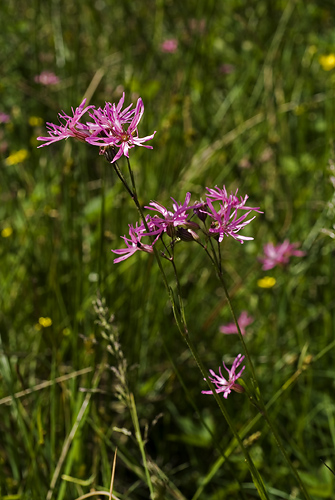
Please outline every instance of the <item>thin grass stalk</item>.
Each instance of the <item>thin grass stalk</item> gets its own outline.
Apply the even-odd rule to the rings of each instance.
[[[154,500],[154,492],[152,483],[147,463],[145,449],[141,434],[138,418],[134,397],[131,392],[129,395],[129,402],[128,406],[130,410],[133,423],[135,430],[135,434],[137,442],[139,446],[140,452],[142,457],[143,465],[147,482],[150,492],[150,499]]]

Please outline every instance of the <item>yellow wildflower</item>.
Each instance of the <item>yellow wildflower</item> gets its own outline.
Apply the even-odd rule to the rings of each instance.
[[[31,116],[28,121],[29,125],[33,127],[41,126],[43,123],[43,119],[41,117],[35,116]]]
[[[265,276],[265,277],[257,281],[257,285],[261,288],[272,288],[276,283],[276,279],[272,277],[268,276]]]
[[[10,227],[5,227],[3,230],[2,228],[1,235],[3,238],[7,238],[11,236],[13,232],[13,229]]]
[[[47,317],[40,317],[39,320],[39,324],[43,327],[48,327],[52,325],[52,321],[51,318]]]
[[[319,58],[319,62],[321,66],[325,71],[329,71],[335,68],[335,54],[333,53],[326,55],[321,55]]]
[[[11,166],[16,164],[21,163],[28,157],[28,152],[26,149],[22,149],[12,154],[8,157],[7,157],[5,161],[8,166]]]

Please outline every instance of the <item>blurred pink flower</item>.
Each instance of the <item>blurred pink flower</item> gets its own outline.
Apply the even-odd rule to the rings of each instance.
[[[169,53],[174,53],[177,51],[178,45],[178,41],[175,39],[167,39],[161,44],[161,48],[162,52]]]
[[[262,268],[264,271],[269,270],[273,268],[277,265],[287,265],[291,256],[296,256],[301,257],[305,255],[305,252],[296,249],[301,244],[297,242],[291,244],[287,238],[283,243],[279,244],[276,246],[271,242],[265,245],[263,249],[264,251],[264,257],[259,258],[260,262],[263,264]]]
[[[53,72],[47,71],[42,71],[40,74],[35,76],[34,79],[35,82],[38,83],[45,85],[53,85],[59,83],[59,79]]]
[[[228,381],[224,378],[221,371],[221,367],[219,367],[219,375],[215,374],[215,373],[211,368],[209,371],[211,377],[209,377],[210,381],[216,386],[215,393],[222,393],[226,400],[232,389],[233,390],[240,393],[244,392],[244,388],[240,384],[236,383],[242,374],[245,368],[245,365],[236,375],[236,370],[243,361],[245,357],[239,354],[234,361],[231,369],[229,370],[223,361],[223,365],[229,376]],[[200,391],[204,394],[213,394],[212,390],[208,390],[206,391]]]
[[[241,332],[242,335],[245,335],[246,332],[246,328],[249,324],[253,323],[254,319],[252,316],[248,316],[248,315],[247,311],[242,311],[242,312],[238,319],[238,322]],[[230,323],[226,325],[222,325],[219,329],[221,333],[228,334],[238,334],[238,331],[236,326],[235,323]]]
[[[191,31],[201,33],[199,34],[203,34],[205,30],[206,26],[206,20],[204,19],[199,19],[192,18],[189,22],[189,26],[191,30]]]
[[[0,112],[0,123],[6,123],[10,122],[11,118],[10,115],[2,112]]]
[[[233,65],[229,64],[222,64],[219,69],[220,73],[225,74],[229,74],[233,72],[234,72],[235,68]]]

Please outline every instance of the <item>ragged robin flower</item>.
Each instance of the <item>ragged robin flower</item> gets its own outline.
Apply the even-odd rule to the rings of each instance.
[[[290,243],[287,238],[283,243],[276,245],[276,246],[271,242],[264,245],[264,257],[260,257],[259,260],[263,263],[262,270],[269,270],[279,265],[284,266],[288,264],[291,256],[295,256],[302,257],[306,253],[296,248],[301,244],[299,243]]]
[[[72,107],[72,117],[68,115],[63,111],[58,114],[61,125],[57,125],[47,122],[47,129],[50,136],[42,137],[37,137],[37,140],[45,142],[38,147],[47,146],[55,142],[72,137],[83,142],[88,138],[91,133],[90,127],[86,124],[81,123],[80,120],[85,113],[90,109],[94,108],[93,105],[85,107],[86,99],[84,99],[80,105],[74,110]]]
[[[166,232],[171,237],[176,236],[176,228],[180,227],[186,229],[195,230],[199,228],[199,224],[190,221],[190,213],[198,204],[190,206],[189,205],[191,197],[191,193],[189,191],[186,195],[184,203],[180,205],[175,199],[171,198],[173,202],[172,206],[172,210],[169,210],[159,203],[152,200],[146,208],[155,211],[162,215],[162,217],[158,216],[153,216],[152,221],[161,232]]]
[[[153,246],[156,242],[159,236],[157,236],[151,244],[145,244],[141,242],[142,237],[147,236],[146,229],[142,221],[138,226],[138,222],[134,227],[132,224],[129,224],[129,239],[125,236],[121,237],[123,238],[126,244],[127,248],[112,250],[112,252],[118,255],[122,256],[114,259],[113,263],[118,263],[125,260],[133,255],[136,251],[143,251],[149,253],[153,253]],[[148,215],[146,219],[149,230],[153,227],[150,223],[150,218]],[[156,235],[157,231],[149,234]]]
[[[210,375],[209,379],[215,386],[215,392],[219,394],[219,393],[223,393],[225,400],[231,392],[231,390],[242,393],[244,389],[237,381],[241,376],[245,368],[245,365],[237,374],[236,372],[237,368],[241,365],[245,357],[240,354],[237,355],[230,370],[226,366],[223,361],[223,365],[228,374],[228,381],[222,374],[221,367],[219,367],[219,375],[215,374],[215,373],[211,368],[209,371]],[[213,394],[212,390],[207,390],[202,392],[201,390],[202,394],[206,394],[210,395]]]
[[[215,210],[214,206],[209,198],[207,198],[208,214],[213,220],[210,226],[209,231],[210,234],[217,237],[219,242],[223,241],[224,236],[230,236],[242,243],[246,240],[253,240],[253,237],[242,236],[237,233],[252,221],[255,217],[255,216],[248,220],[245,220],[251,211],[249,211],[240,217],[238,217],[236,208],[231,204],[224,205],[220,204],[219,210]]]
[[[103,155],[105,147],[110,147],[116,151],[116,153],[111,163],[115,162],[123,155],[129,158],[129,150],[136,146],[141,146],[152,149],[152,146],[142,144],[153,138],[156,132],[156,130],[152,135],[141,138],[138,135],[137,126],[143,115],[144,111],[143,100],[139,98],[135,109],[131,110],[132,105],[128,106],[125,110],[121,111],[124,100],[124,93],[117,106],[114,104],[106,103],[105,108],[96,110],[89,115],[93,118],[95,125],[95,132],[86,141],[92,145],[101,146]]]
[[[59,114],[60,125],[56,125],[51,123],[47,123],[47,127],[49,136],[36,138],[45,143],[37,147],[41,147],[46,146],[63,139],[72,137],[95,146],[99,146],[101,154],[105,155],[108,160],[112,163],[116,161],[123,155],[129,158],[129,150],[136,146],[141,146],[152,149],[152,146],[142,144],[153,138],[156,132],[148,136],[141,138],[138,135],[137,127],[143,115],[144,107],[142,99],[138,99],[135,109],[132,109],[132,104],[122,110],[124,99],[124,92],[117,105],[112,103],[106,102],[104,108],[95,109],[95,105],[85,106],[86,98],[75,111],[72,107],[72,117],[63,112]],[[80,121],[87,111],[93,122],[84,123]]]
[[[248,315],[247,311],[242,311],[237,321],[242,335],[245,335],[246,331],[246,327],[250,324],[253,323],[254,319],[253,317]],[[237,325],[233,322],[226,325],[222,325],[220,328],[220,332],[221,332],[225,334],[238,334]]]

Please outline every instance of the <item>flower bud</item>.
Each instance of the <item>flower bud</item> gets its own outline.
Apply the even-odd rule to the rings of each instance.
[[[238,383],[234,383],[231,387],[231,389],[238,393],[243,393],[245,392],[245,388],[239,384]]]
[[[199,237],[197,233],[194,230],[181,227],[179,227],[176,232],[177,237],[181,240],[185,242],[195,241],[195,240],[199,239]]]

